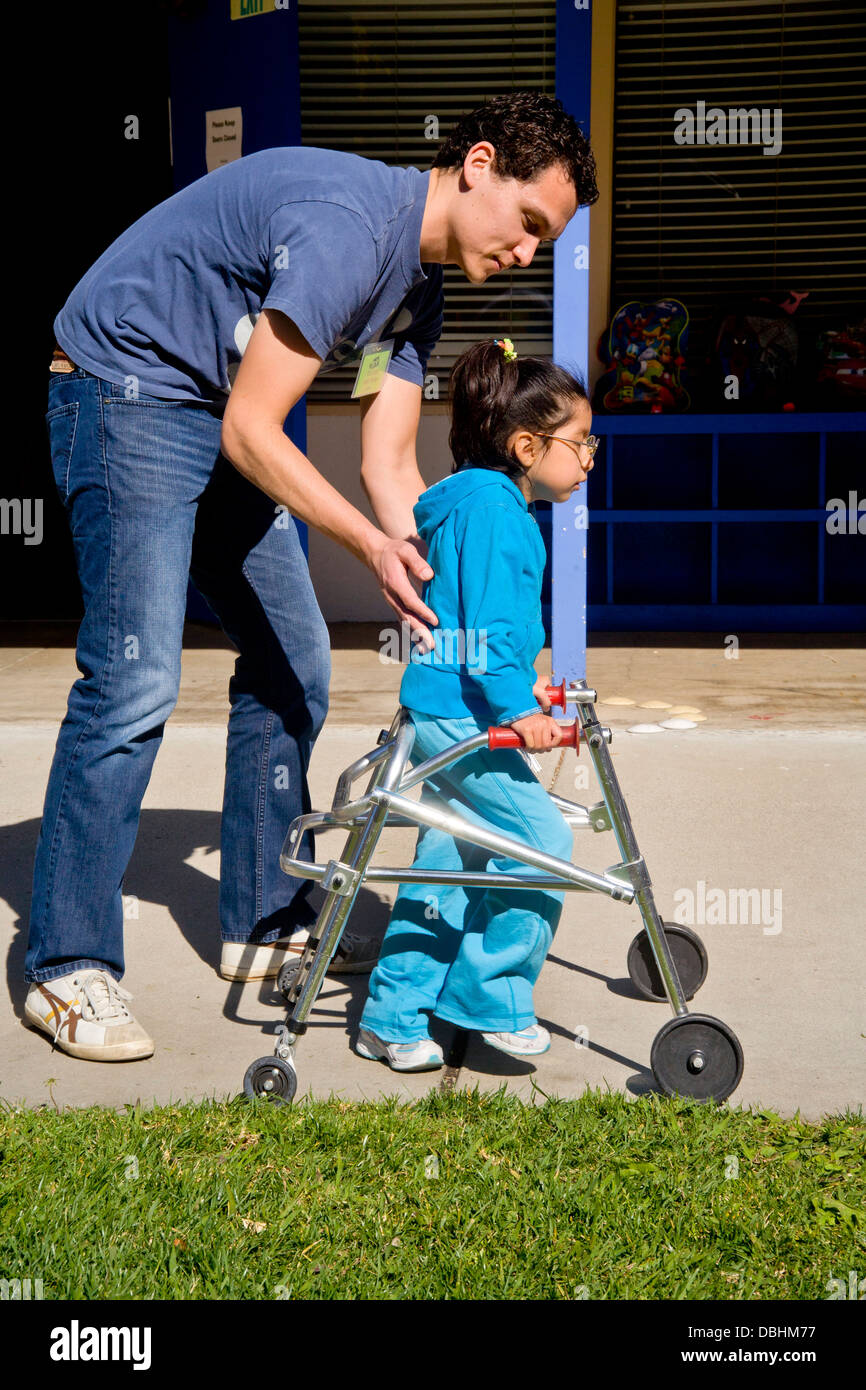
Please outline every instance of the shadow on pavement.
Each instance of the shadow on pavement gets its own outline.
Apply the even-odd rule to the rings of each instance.
[[[219,966],[221,947],[218,906],[219,883],[211,874],[186,861],[219,849],[220,814],[208,810],[143,810],[135,849],[123,884],[124,896],[166,907],[190,947],[216,975]],[[23,1007],[28,987],[23,978],[32,887],[32,873],[40,821],[36,818],[0,828],[0,894],[9,904],[17,920],[6,963],[8,993],[18,1017],[23,1019]],[[353,931],[380,941],[390,916],[390,903],[362,888],[350,918]],[[349,991],[348,1020],[350,1030],[355,1031],[366,997],[367,974],[347,975],[329,976],[315,1013],[324,1013],[323,1003],[337,992]],[[244,984],[225,981],[226,997],[223,1012],[227,1018],[261,1028],[261,1019],[243,1019],[238,1010]],[[272,980],[261,981],[261,1000],[282,1009],[282,1001]],[[316,886],[310,892],[310,903],[318,909],[323,897]],[[333,1011],[343,1027],[346,1020],[341,1008]]]
[[[218,812],[189,810],[143,810],[135,848],[124,882],[124,895],[165,907],[189,946],[216,976],[221,952],[218,909],[219,882],[194,862],[219,848],[220,817]],[[6,960],[8,993],[17,1016],[23,1021],[23,1006],[28,987],[23,978],[32,883],[32,870],[40,821],[36,818],[0,828],[0,894],[10,905],[18,921]],[[310,1018],[312,1028],[340,1028],[354,1042],[367,994],[368,973],[328,975]],[[484,1044],[479,1034],[469,1033],[462,1066],[471,1073],[506,1079],[530,1076],[537,1070],[533,1061],[511,1057]],[[227,1019],[253,1028],[267,1038],[285,1018],[285,1005],[273,979],[259,982],[259,1001],[273,1008],[273,1021],[244,1016],[240,1007],[245,985],[224,980],[226,992],[222,1012]],[[387,929],[392,904],[371,891],[362,888],[350,918],[351,931],[379,942]],[[636,1075],[628,1080],[628,1090],[641,1095],[653,1087],[652,1075],[647,1066],[590,1042],[587,1047],[635,1069]],[[431,1018],[431,1035],[448,1051],[456,1032],[453,1025]],[[608,979],[608,988],[618,994],[638,997],[629,980]],[[553,1034],[571,1038],[571,1034],[551,1020],[540,1020]],[[550,961],[596,977],[596,973],[551,955]],[[317,910],[325,895],[314,885],[308,899]]]

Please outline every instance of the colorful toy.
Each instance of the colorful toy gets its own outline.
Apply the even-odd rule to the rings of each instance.
[[[866,384],[866,318],[857,326],[849,325],[839,330],[828,329],[819,335],[817,342],[818,365],[817,382],[822,398],[827,404],[850,405],[862,409]]]
[[[799,330],[792,317],[809,292],[771,291],[764,295],[736,300],[721,317],[713,338],[714,348],[708,362],[709,407],[717,409],[769,411],[795,408],[798,380]]]
[[[596,387],[594,402],[596,409],[646,411],[658,409],[680,411],[688,409],[690,398],[683,383],[684,356],[688,333],[688,312],[680,300],[669,299],[648,303],[632,301],[620,308],[599,343],[599,359],[610,368],[600,379]]]

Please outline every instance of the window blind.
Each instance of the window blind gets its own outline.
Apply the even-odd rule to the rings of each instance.
[[[675,296],[684,302],[692,319],[691,349],[706,347],[710,324],[733,296],[769,289],[810,291],[796,315],[814,326],[856,320],[866,306],[866,239],[864,235],[866,167],[863,156],[862,113],[866,99],[866,9],[861,0],[687,0],[621,0],[617,7],[614,122],[614,218],[611,314],[630,299]],[[764,154],[764,143],[729,143],[741,122],[726,130],[713,116],[714,136],[725,133],[729,144],[697,143],[675,142],[676,112],[688,107],[699,117],[698,102],[704,102],[705,122],[710,109],[781,112],[781,152]],[[681,137],[689,134],[681,117]]]
[[[441,142],[460,115],[492,97],[525,88],[555,94],[555,0],[430,4],[428,0],[300,0],[299,7],[302,143],[351,152],[390,164],[429,169]],[[457,267],[445,267],[445,314],[442,338],[426,369],[435,379],[440,399],[446,399],[450,369],[462,350],[481,338],[504,334],[513,338],[520,352],[552,353],[553,248],[540,246],[530,267],[493,276],[485,285],[471,286]],[[353,364],[318,377],[307,393],[308,401],[348,400],[357,367]]]

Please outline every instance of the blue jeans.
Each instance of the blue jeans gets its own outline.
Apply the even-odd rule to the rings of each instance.
[[[536,1022],[531,991],[543,965],[561,915],[564,893],[555,891],[449,887],[433,884],[406,884],[399,889],[360,1023],[384,1041],[413,1042],[429,1036],[425,1011],[470,1030],[518,1031]],[[456,811],[475,823],[493,827],[540,850],[572,862],[572,831],[518,751],[480,749],[425,782],[421,799]],[[420,827],[413,868],[533,873],[518,861],[460,841],[432,827]],[[484,728],[474,718],[448,719],[411,711],[416,730],[412,759],[415,764]]]
[[[25,979],[43,982],[85,967],[103,968],[119,980],[124,972],[122,884],[137,834],[140,808],[166,721],[177,701],[188,578],[190,574],[239,652],[229,689],[230,709],[221,836],[220,918],[223,941],[271,941],[315,919],[306,897],[310,884],[282,874],[278,857],[290,820],[311,808],[306,777],[312,747],[326,717],[331,649],[294,521],[220,455],[222,406],[127,395],[124,388],[78,370],[50,376],[48,420],[54,478],[70,524],[85,610],[75,652],[80,678],[72,686],[51,769],[36,857]],[[312,859],[310,842],[301,852]]]

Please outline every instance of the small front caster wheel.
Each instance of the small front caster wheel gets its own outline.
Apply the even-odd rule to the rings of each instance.
[[[652,1045],[650,1063],[657,1082],[664,1094],[688,1097],[703,1101],[722,1102],[737,1088],[742,1075],[744,1062],[742,1048],[735,1034],[726,1024],[710,1016],[695,1014],[684,1014],[670,1019],[657,1034]]]
[[[248,1099],[265,1098],[277,1105],[290,1105],[297,1090],[297,1076],[292,1063],[277,1056],[261,1057],[251,1064],[244,1077],[244,1093]]]
[[[277,986],[284,999],[288,1000],[290,992],[296,984],[301,966],[300,960],[295,960],[284,963],[280,969],[277,979]]]
[[[687,927],[678,924],[662,923],[663,930],[685,998],[690,1001],[705,981],[708,969],[708,958],[705,946],[696,933]],[[630,945],[627,957],[627,968],[631,980],[642,997],[657,1002],[667,1001],[662,979],[654,958],[648,934],[645,929],[639,932]]]

